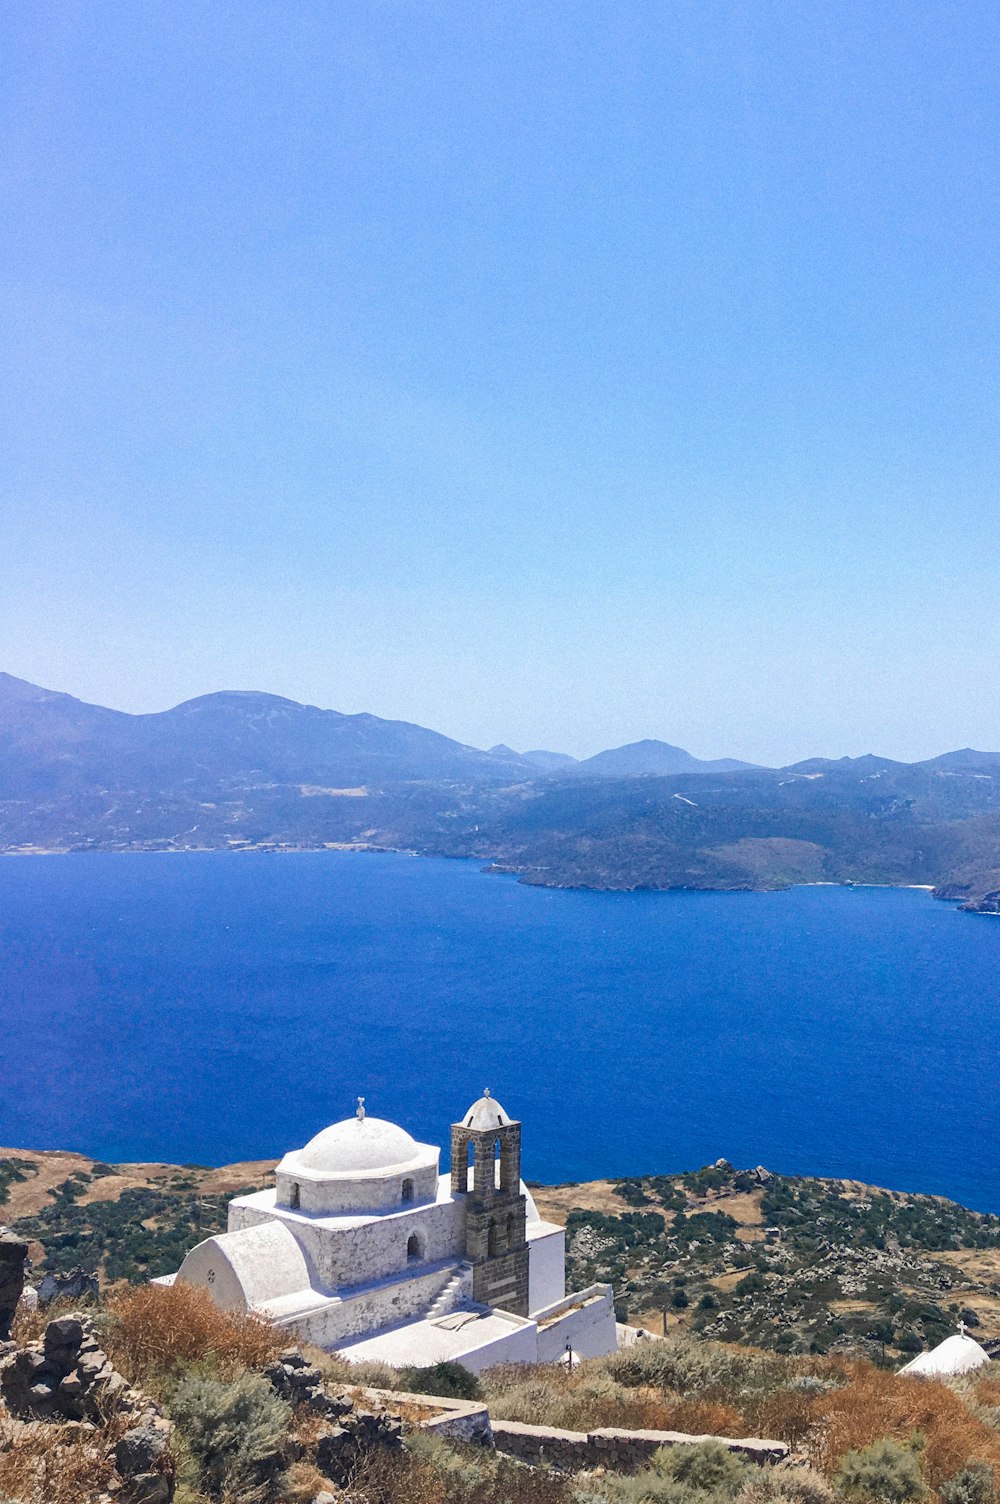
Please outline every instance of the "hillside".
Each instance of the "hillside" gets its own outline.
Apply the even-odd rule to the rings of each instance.
[[[157,714],[135,716],[94,706],[0,674],[0,852],[243,849],[384,849],[474,859],[538,885],[603,889],[769,889],[800,882],[923,884],[984,913],[1000,911],[1000,756],[968,749],[912,765],[875,757],[814,759],[781,770],[699,760],[663,742],[642,742],[574,764],[552,753],[517,754],[504,745],[482,752],[416,725],[308,707],[273,695],[231,692],[206,696]]]
[[[532,1189],[541,1214],[568,1228],[568,1278],[575,1289],[599,1279],[614,1284],[620,1316],[656,1332],[667,1330],[767,1347],[777,1352],[848,1353],[894,1362],[944,1337],[961,1316],[983,1341],[1000,1338],[1000,1218],[974,1213],[944,1199],[890,1192],[850,1182],[779,1176],[720,1165],[692,1173]],[[275,1163],[253,1162],[214,1169],[158,1164],[110,1166],[77,1154],[4,1149],[0,1151],[0,1217],[31,1241],[35,1274],[78,1267],[99,1272],[102,1282],[139,1281],[174,1270],[193,1243],[225,1226],[226,1206],[232,1195],[268,1184]]]
[[[159,713],[132,715],[95,706],[0,673],[0,799],[50,798],[67,792],[132,791],[166,795],[185,791],[198,798],[229,784],[309,784],[344,787],[380,780],[503,778],[531,770],[531,765],[508,751],[496,757],[422,727],[365,714],[345,715],[268,694],[230,691],[201,696]]]

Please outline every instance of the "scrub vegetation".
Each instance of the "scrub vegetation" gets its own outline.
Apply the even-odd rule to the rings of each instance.
[[[985,1372],[947,1383],[903,1378],[862,1360],[815,1355],[786,1356],[678,1335],[565,1368],[504,1365],[474,1379],[451,1372],[436,1375],[449,1389],[481,1394],[493,1416],[575,1429],[651,1427],[730,1436],[761,1435],[785,1441],[793,1449],[788,1463],[768,1468],[753,1466],[714,1441],[658,1452],[639,1476],[628,1477],[597,1470],[572,1476],[547,1468],[528,1468],[502,1455],[408,1430],[403,1449],[366,1451],[345,1484],[334,1483],[317,1465],[323,1424],[312,1411],[291,1408],[272,1389],[265,1371],[281,1346],[281,1335],[254,1318],[220,1313],[202,1290],[122,1290],[103,1296],[92,1317],[115,1367],[160,1404],[175,1426],[170,1455],[161,1464],[183,1504],[310,1504],[323,1490],[352,1504],[780,1504],[995,1504],[1000,1452],[1000,1382]],[[16,1427],[0,1413],[0,1499],[19,1504],[97,1504],[112,1483],[108,1460],[121,1431],[113,1419],[89,1432],[71,1424]],[[328,1355],[308,1351],[330,1393],[376,1379],[386,1388],[424,1385],[431,1373],[361,1372]],[[16,1335],[20,1342],[37,1335],[42,1317],[22,1317]]]

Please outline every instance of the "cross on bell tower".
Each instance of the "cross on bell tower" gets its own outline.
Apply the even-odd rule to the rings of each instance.
[[[521,1189],[521,1124],[508,1115],[488,1090],[451,1129],[451,1187],[453,1195],[466,1196],[466,1254],[473,1267],[473,1296],[477,1301],[524,1316],[528,1314],[528,1248],[526,1238],[526,1199]],[[472,1173],[471,1189],[469,1183],[470,1157]]]

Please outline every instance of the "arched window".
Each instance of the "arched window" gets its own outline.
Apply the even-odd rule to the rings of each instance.
[[[289,1205],[291,1209],[300,1209],[300,1184],[297,1182],[293,1182],[291,1188],[289,1200]]]
[[[487,1256],[492,1258],[497,1256],[498,1249],[497,1244],[497,1230],[495,1222],[491,1219],[488,1225],[487,1242]]]
[[[414,1183],[412,1179],[404,1179],[402,1183],[401,1192],[401,1201],[404,1203],[413,1201],[414,1197]]]
[[[407,1243],[407,1259],[409,1263],[418,1260],[422,1257],[422,1249],[420,1237],[416,1232],[409,1236]]]
[[[514,1244],[515,1226],[515,1218],[513,1213],[509,1213],[506,1222],[506,1245],[508,1252],[512,1249]]]

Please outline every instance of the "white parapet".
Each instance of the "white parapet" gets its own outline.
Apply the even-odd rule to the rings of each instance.
[[[606,1284],[595,1284],[571,1295],[532,1315],[538,1326],[537,1345],[537,1361],[554,1362],[562,1360],[570,1350],[577,1357],[603,1356],[616,1350],[617,1336],[612,1287]]]

